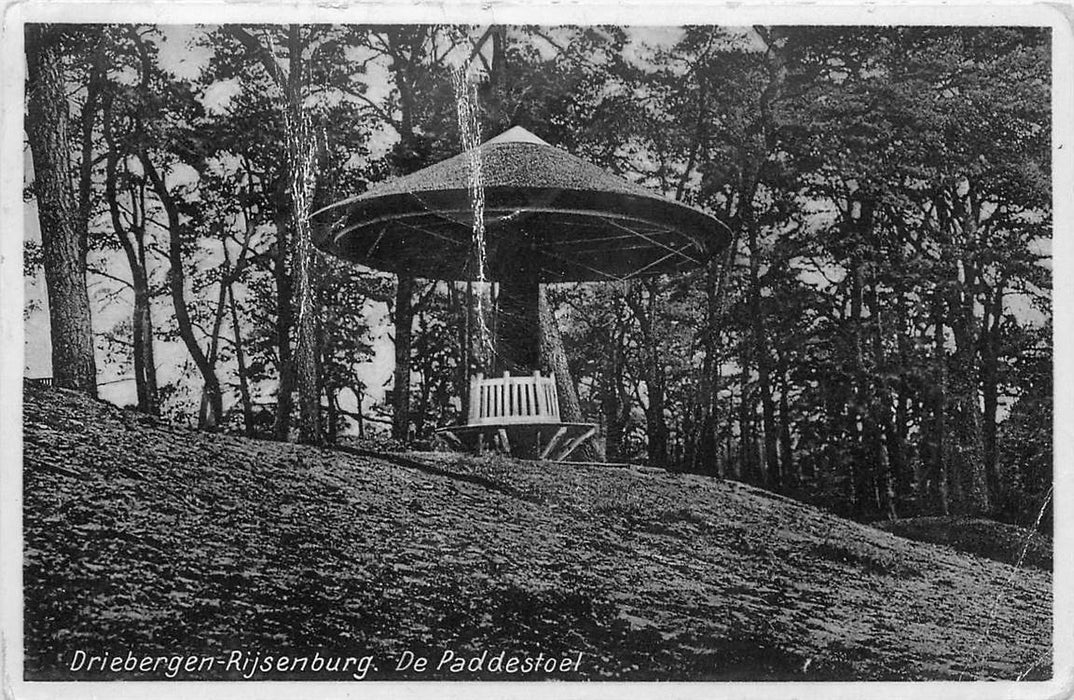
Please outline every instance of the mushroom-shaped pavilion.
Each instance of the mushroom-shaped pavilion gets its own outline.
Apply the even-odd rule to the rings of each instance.
[[[316,215],[342,221],[334,227],[318,227],[317,246],[328,253],[382,270],[430,279],[459,280],[480,278],[474,251],[474,182],[483,202],[485,280],[499,283],[497,326],[494,339],[495,369],[525,374],[537,369],[539,341],[538,287],[542,282],[613,281],[680,271],[699,265],[729,244],[729,229],[713,217],[623,179],[546,142],[521,127],[514,127],[474,149],[410,174],[375,185],[366,192],[326,207]]]

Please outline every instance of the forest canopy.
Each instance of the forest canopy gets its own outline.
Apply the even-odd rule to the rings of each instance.
[[[35,320],[46,313],[35,276],[60,269],[52,245],[61,233],[71,244],[64,259],[85,268],[92,346],[64,348],[53,319],[53,367],[58,348],[95,361],[74,366],[101,395],[149,413],[252,436],[317,442],[389,432],[401,442],[422,446],[463,412],[469,377],[488,361],[476,323],[493,306],[492,287],[390,276],[327,256],[310,246],[309,213],[392,176],[410,173],[465,150],[457,96],[472,89],[482,141],[516,125],[623,178],[710,213],[733,230],[732,246],[690,273],[607,283],[550,285],[547,291],[585,419],[597,424],[605,458],[743,480],[862,519],[931,514],[985,515],[1049,528],[1052,472],[1051,50],[1049,29],[1029,27],[687,27],[670,30],[611,26],[266,25],[262,26],[27,25],[28,144],[36,167],[26,189],[32,220],[26,242],[28,357],[45,345]]]

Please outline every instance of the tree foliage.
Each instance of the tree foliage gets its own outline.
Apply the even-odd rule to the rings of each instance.
[[[77,105],[78,138],[69,139],[74,185],[99,273],[123,278],[133,310],[117,334],[138,384],[138,406],[152,413],[189,378],[157,382],[153,346],[179,337],[202,389],[201,424],[209,428],[240,412],[246,432],[290,438],[295,390],[305,397],[304,440],[315,414],[330,438],[391,419],[396,438],[424,437],[465,410],[468,375],[483,368],[474,300],[489,311],[492,290],[386,276],[323,257],[307,248],[306,211],[455,154],[461,147],[453,80],[460,69],[477,85],[480,129],[485,139],[515,124],[603,167],[712,214],[732,239],[730,248],[683,276],[549,289],[584,415],[599,424],[609,457],[745,480],[864,519],[935,513],[992,514],[1032,525],[1050,497],[1051,421],[1034,419],[1050,409],[1050,37],[1045,29],[1001,27],[687,27],[649,45],[646,31],[616,27],[470,27],[412,25],[208,27],[194,34],[202,61],[197,78],[178,77],[161,54],[168,33],[153,27],[99,27],[72,33],[65,75]],[[385,340],[395,342],[394,394],[373,407],[366,364]],[[104,262],[123,253],[129,274],[119,275]],[[385,313],[395,322],[391,334],[378,330]]]

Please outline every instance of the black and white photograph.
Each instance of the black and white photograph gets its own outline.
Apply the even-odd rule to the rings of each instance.
[[[155,12],[150,4],[82,14],[31,6],[4,21],[3,342],[4,697],[254,696],[809,697],[885,692],[904,697],[1048,698],[1074,694],[1070,603],[1069,430],[1061,326],[1070,295],[1072,60],[1069,17],[1040,5],[974,12],[905,7],[895,13],[693,10],[667,5],[632,13],[562,6],[397,12],[212,4]]]

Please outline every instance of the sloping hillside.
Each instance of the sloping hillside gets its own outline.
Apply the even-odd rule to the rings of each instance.
[[[162,678],[161,669],[121,674],[71,669],[74,654],[202,654],[225,658],[230,653],[371,655],[376,661],[367,678],[752,679],[1038,679],[1051,677],[1051,575],[892,536],[738,483],[643,470],[530,464],[442,455],[330,451],[198,433],[162,424],[65,391],[32,389],[25,392],[25,639],[28,678]],[[484,653],[579,658],[578,667],[529,674],[435,669],[445,650],[465,659]],[[186,678],[240,678],[242,670],[219,663],[208,670],[177,673]],[[393,671],[405,651],[431,657],[427,671]],[[293,669],[249,674],[257,679],[327,676]]]
[[[983,518],[951,517],[918,517],[873,523],[874,526],[908,539],[947,545],[959,551],[986,557],[1020,567],[1031,567],[1051,572],[1053,568],[1053,550],[1051,537],[1013,525]]]

